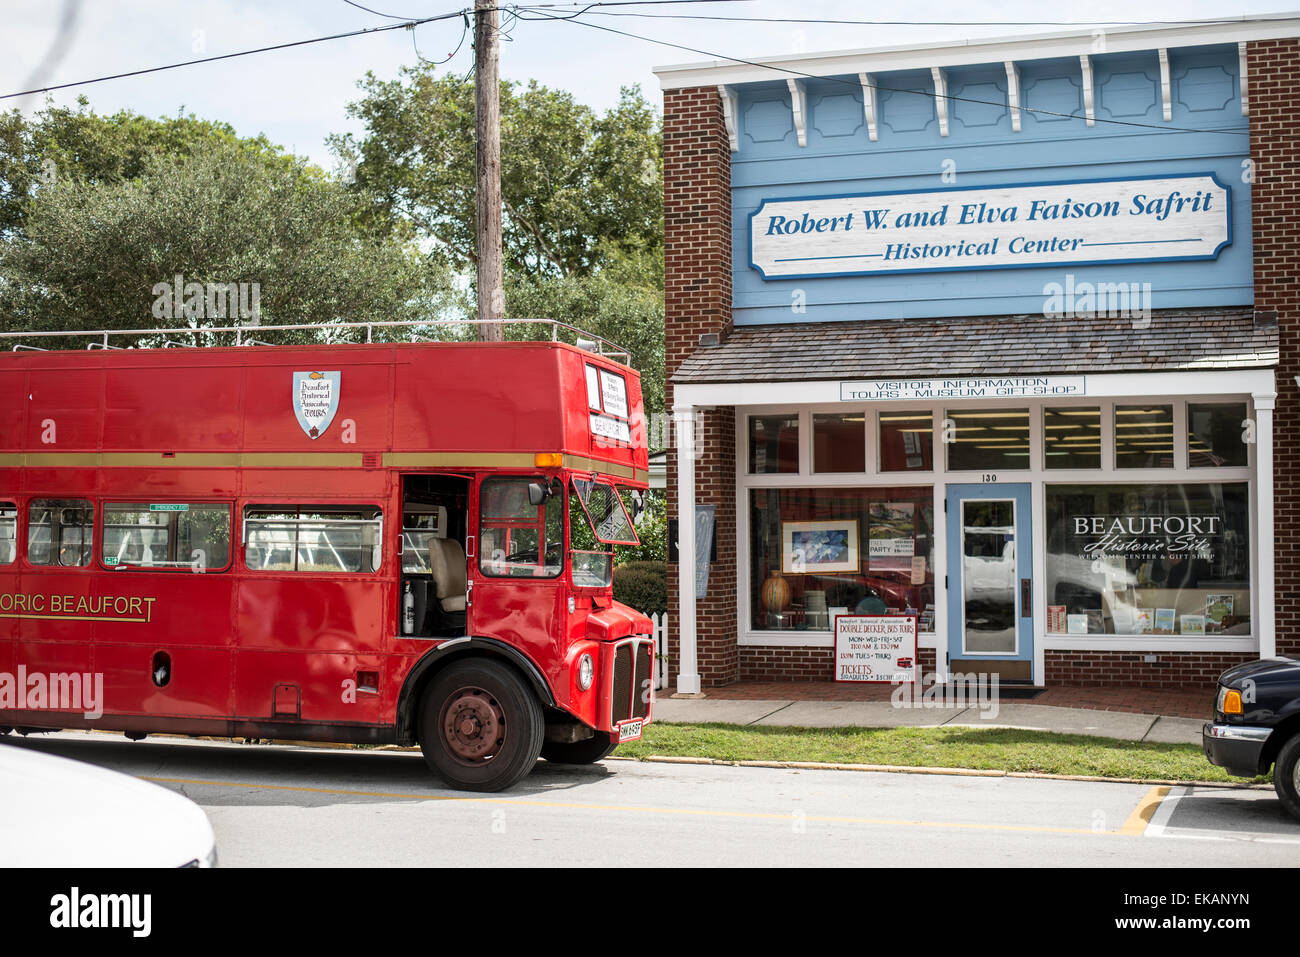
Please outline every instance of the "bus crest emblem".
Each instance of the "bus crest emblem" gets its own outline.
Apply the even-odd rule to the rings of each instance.
[[[294,410],[297,421],[309,438],[316,439],[327,430],[337,411],[340,395],[341,372],[293,372],[293,396]]]

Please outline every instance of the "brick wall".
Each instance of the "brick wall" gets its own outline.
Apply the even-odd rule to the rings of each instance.
[[[1300,393],[1294,381],[1300,370],[1300,234],[1294,212],[1300,189],[1300,88],[1300,39],[1279,39],[1247,44],[1251,149],[1255,180],[1251,187],[1255,309],[1278,313],[1280,340],[1280,362],[1277,372],[1278,395],[1275,413],[1275,608],[1278,654],[1300,654],[1300,414]]]
[[[1220,673],[1229,668],[1257,657],[1256,653],[1200,652],[1082,651],[1049,650],[1044,653],[1044,685],[1063,684],[1093,686],[1125,685],[1166,688],[1213,688]],[[1147,663],[1142,659],[1148,654],[1154,655],[1157,661]]]
[[[670,410],[673,405],[672,375],[683,360],[698,348],[700,334],[717,332],[723,339],[732,329],[730,151],[717,87],[665,91],[664,102],[665,263],[667,402]],[[736,597],[735,433],[732,408],[705,411],[697,421],[696,502],[716,506],[717,559],[710,571],[708,595],[697,603],[697,651],[702,684],[707,687],[734,682],[739,676],[735,615]],[[669,605],[670,622],[669,651],[674,687],[678,668],[677,589],[670,586]],[[667,493],[670,518],[677,518],[677,454],[675,448],[669,450]],[[675,587],[678,566],[670,563],[668,581]]]
[[[832,681],[834,676],[833,665],[833,649],[828,647],[745,646],[739,649],[739,680],[752,681]],[[922,677],[935,671],[936,663],[935,649],[918,649],[917,657]]]

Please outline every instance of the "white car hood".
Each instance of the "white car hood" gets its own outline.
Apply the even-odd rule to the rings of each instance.
[[[206,866],[214,845],[213,830],[203,810],[185,797],[160,786],[99,767],[17,746],[0,743],[0,867],[178,867],[195,861]]]

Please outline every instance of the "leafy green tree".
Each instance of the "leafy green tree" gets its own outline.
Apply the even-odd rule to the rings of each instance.
[[[228,124],[199,119],[192,115],[153,119],[125,110],[109,116],[93,114],[85,97],[80,97],[76,109],[49,104],[29,119],[16,109],[0,114],[0,238],[22,229],[28,206],[43,187],[71,180],[93,185],[105,185],[135,179],[159,156],[189,157],[199,150],[224,144],[268,164],[291,168],[295,159],[281,151],[262,136],[241,139]]]
[[[0,322],[12,329],[186,327],[262,323],[308,323],[427,318],[438,314],[447,277],[411,244],[360,230],[355,196],[343,185],[313,166],[219,140],[193,144],[183,155],[158,153],[143,157],[134,176],[97,180],[67,176],[38,189],[24,207],[22,230],[0,244]],[[236,316],[229,297],[212,297],[209,286],[242,285]]]
[[[521,278],[590,276],[617,255],[658,254],[662,247],[662,156],[659,118],[636,87],[624,88],[618,105],[600,116],[567,93],[530,83],[526,86],[501,84],[503,243],[507,272]],[[408,68],[398,80],[382,81],[370,74],[360,83],[363,99],[350,105],[348,112],[366,125],[365,135],[332,137],[332,146],[345,165],[355,169],[355,188],[367,198],[369,219],[432,241],[434,252],[456,271],[468,274],[475,265],[475,122],[473,82],[460,76],[434,76],[430,67]]]
[[[514,273],[506,277],[506,314],[516,317],[557,318],[603,337],[630,351],[630,362],[640,373],[645,409],[648,416],[664,413],[665,343],[662,255],[643,251],[632,254],[607,254],[608,264],[592,274],[576,276],[520,276]],[[549,328],[537,329],[538,336],[550,338]]]

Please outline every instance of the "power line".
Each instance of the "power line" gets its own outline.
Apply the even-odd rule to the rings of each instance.
[[[410,29],[423,24],[464,16],[466,11],[458,10],[453,12],[389,25],[368,28],[326,36],[294,41],[258,48],[180,62],[39,88],[0,95],[1,100],[121,79],[201,64],[358,36],[385,32],[400,29]]]
[[[345,4],[372,14],[386,18],[407,21],[411,20],[415,18],[385,13],[365,6],[352,0],[342,0]]]
[[[555,16],[533,6],[518,8],[541,15],[522,19],[562,21],[712,58],[768,70],[785,75],[833,82],[857,88],[862,84],[835,77],[820,76],[789,68],[722,54],[568,17]],[[1113,125],[1149,129],[1165,133],[1205,133],[1235,135],[1249,135],[1249,130],[1223,130],[1179,127],[1168,125],[1094,117],[1095,122]],[[950,101],[1004,107],[1005,103],[926,91],[885,86],[873,81],[869,86],[878,91],[909,94]],[[1083,119],[1077,114],[1065,113],[1020,105],[1018,109],[1023,112],[1072,119]]]
[[[595,15],[618,17],[632,17],[658,19],[678,19],[735,22],[879,26],[996,26],[1019,27],[1034,26],[1113,27],[1224,25],[1265,22],[1273,18],[1261,17],[1216,18],[1183,20],[1109,21],[1070,21],[1048,20],[1012,21],[934,20],[922,21],[900,20],[872,20],[817,18],[728,16],[701,14],[655,13],[594,10]],[[581,13],[606,4],[589,4]],[[555,5],[529,5],[531,10]]]

